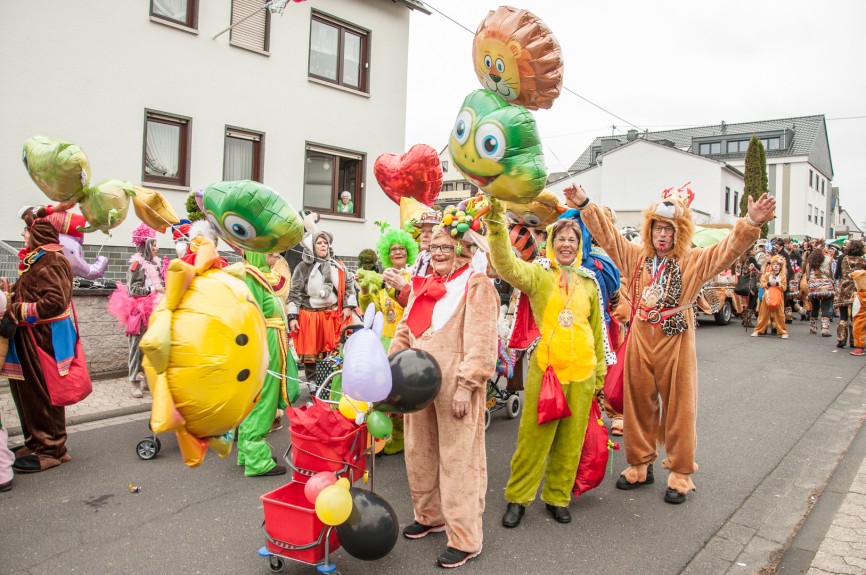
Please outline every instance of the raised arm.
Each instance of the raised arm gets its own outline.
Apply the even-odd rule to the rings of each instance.
[[[533,264],[521,260],[515,255],[508,237],[508,231],[505,223],[503,206],[497,199],[490,197],[491,209],[485,218],[488,228],[488,239],[491,251],[490,256],[491,263],[498,274],[508,283],[518,290],[528,293],[535,293],[541,268]]]

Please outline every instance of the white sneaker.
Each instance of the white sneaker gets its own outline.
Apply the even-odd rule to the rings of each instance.
[[[143,393],[138,383],[136,382],[131,382],[131,396],[134,398],[143,398]]]
[[[760,335],[757,331],[753,331],[751,334],[751,337],[758,337]]]

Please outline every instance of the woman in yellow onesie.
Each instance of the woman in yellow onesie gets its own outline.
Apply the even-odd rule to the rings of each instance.
[[[527,506],[533,501],[543,476],[545,480],[541,498],[556,521],[566,523],[572,521],[568,507],[584,439],[591,403],[602,388],[606,370],[605,337],[599,289],[590,271],[581,268],[581,231],[577,222],[570,219],[559,220],[549,228],[548,247],[549,267],[522,261],[515,256],[510,245],[501,204],[492,198],[487,223],[492,265],[502,278],[529,297],[532,314],[541,334],[541,339],[531,358],[516,449],[511,464],[511,475],[504,494],[508,503],[502,522],[505,527],[517,527]],[[538,424],[538,404],[543,375],[548,366],[552,367],[562,387],[571,412],[571,416],[542,424]]]

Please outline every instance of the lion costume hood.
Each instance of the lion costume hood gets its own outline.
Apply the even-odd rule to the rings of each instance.
[[[694,224],[689,206],[694,196],[691,190],[687,190],[688,195],[683,197],[680,190],[671,188],[664,191],[661,200],[652,204],[648,209],[643,212],[643,224],[641,228],[641,237],[646,257],[652,257],[656,255],[652,239],[652,224],[656,221],[670,223],[674,229],[674,244],[672,252],[667,256],[672,259],[678,259],[692,249],[692,239],[695,229]]]

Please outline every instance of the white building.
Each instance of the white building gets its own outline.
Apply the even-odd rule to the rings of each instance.
[[[838,237],[847,237],[850,239],[864,239],[864,232],[858,224],[845,209],[841,208],[835,228],[835,235]]]
[[[668,145],[691,154],[722,162],[743,171],[745,163],[745,155],[751,135],[756,135],[763,143],[767,158],[769,192],[777,201],[777,219],[770,223],[770,235],[832,237],[833,215],[831,187],[833,169],[824,115],[731,124],[722,123],[717,125],[644,133],[633,130],[626,135],[596,138],[570,168],[569,172],[579,174],[598,163],[599,158],[606,159],[611,152],[632,141],[641,139]],[[646,204],[636,203],[631,209],[642,209]]]
[[[682,151],[671,146],[637,138],[605,153],[592,166],[547,186],[561,196],[561,190],[573,183],[583,186],[592,199],[615,210],[617,214],[617,226],[638,226],[642,223],[641,212],[652,202],[658,200],[664,189],[686,185],[696,194],[691,206],[696,223],[732,223],[735,219],[744,183],[742,173],[724,162]]]
[[[296,209],[309,208],[322,214],[321,227],[335,234],[337,254],[353,255],[379,238],[371,221],[385,218],[397,224],[398,209],[380,190],[372,173],[375,157],[404,150],[409,22],[411,9],[428,10],[414,0],[321,0],[288,3],[282,16],[263,9],[264,0],[90,0],[85,11],[81,2],[28,2],[5,6],[0,21],[0,74],[4,79],[0,150],[0,169],[4,175],[0,221],[0,240],[21,240],[17,207],[48,202],[21,166],[22,143],[31,135],[47,135],[78,143],[90,157],[94,183],[114,177],[162,191],[183,218],[188,194],[215,181],[248,178],[260,181],[282,194]],[[107,238],[98,231],[85,239],[92,245],[126,246],[137,221],[131,209],[126,221]],[[343,189],[352,192],[353,213],[337,213],[337,198]],[[217,34],[251,14],[250,18],[221,35]],[[168,238],[161,239],[163,248],[171,245]]]

